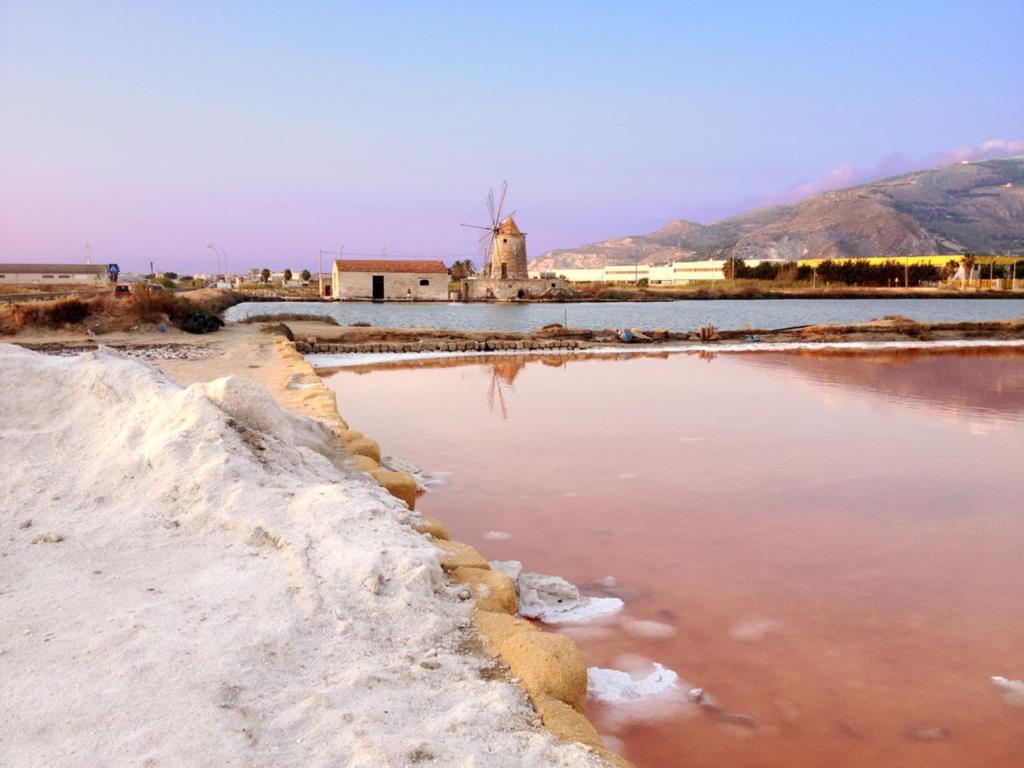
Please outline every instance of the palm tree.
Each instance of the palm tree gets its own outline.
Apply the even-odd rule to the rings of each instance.
[[[967,285],[970,285],[971,276],[976,260],[974,253],[965,253],[960,260],[964,270],[964,279]]]

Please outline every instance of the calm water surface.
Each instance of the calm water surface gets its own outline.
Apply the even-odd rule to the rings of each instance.
[[[611,621],[563,630],[577,638],[588,665],[638,671],[657,661],[713,694],[725,709],[754,719],[732,724],[683,703],[633,711],[591,703],[588,710],[604,735],[616,738],[636,766],[1002,768],[1024,766],[1024,709],[1010,705],[989,682],[992,675],[1024,680],[1024,352],[988,351],[943,353],[778,354],[650,357],[619,360],[458,360],[334,374],[329,378],[346,418],[391,451],[433,472],[447,472],[447,482],[420,498],[420,510],[446,520],[454,536],[476,546],[493,559],[521,559],[528,570],[560,574],[600,595],[597,579],[614,576],[626,608]],[[494,541],[490,530],[511,535]]]
[[[899,314],[919,321],[936,322],[980,321],[1024,318],[1024,298],[1018,299],[961,299],[729,300],[638,303],[518,304],[415,304],[355,302],[256,302],[237,305],[226,312],[228,320],[237,320],[254,315],[297,312],[330,316],[343,325],[364,321],[378,327],[445,328],[460,330],[487,330],[528,331],[555,322],[583,328],[663,328],[675,331],[693,330],[700,325],[711,323],[722,329],[774,329],[816,323],[852,323]]]

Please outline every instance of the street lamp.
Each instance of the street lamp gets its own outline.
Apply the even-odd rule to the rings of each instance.
[[[226,253],[224,252],[213,243],[209,242],[206,248],[213,250],[217,257],[217,261],[215,277],[216,277],[220,274],[221,266],[221,259],[223,259],[223,274],[226,276],[227,269],[226,264]]]

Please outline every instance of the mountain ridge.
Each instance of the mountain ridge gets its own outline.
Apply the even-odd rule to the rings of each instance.
[[[760,207],[706,225],[684,219],[673,219],[652,233],[607,239],[575,248],[551,250],[530,261],[530,269],[542,271],[633,263],[650,264],[708,259],[830,258],[834,259],[971,252],[1024,254],[1024,156],[1009,158],[964,162],[904,174],[847,188],[815,194],[795,204]]]

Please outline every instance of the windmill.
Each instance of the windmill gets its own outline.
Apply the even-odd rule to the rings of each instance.
[[[463,224],[463,226],[481,230],[479,238],[479,247],[484,263],[484,277],[526,279],[525,242],[525,235],[520,232],[513,219],[514,211],[503,217],[503,210],[508,189],[507,181],[503,181],[496,198],[494,189],[488,191],[487,208],[490,220],[489,226],[473,224]]]

